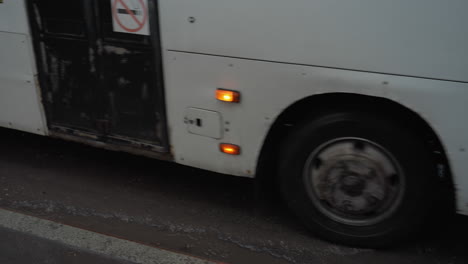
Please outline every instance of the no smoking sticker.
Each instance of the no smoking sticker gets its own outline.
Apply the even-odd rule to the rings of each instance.
[[[147,0],[111,0],[113,23],[113,28],[114,32],[118,32],[125,33],[143,35],[150,35],[148,19],[148,4]]]

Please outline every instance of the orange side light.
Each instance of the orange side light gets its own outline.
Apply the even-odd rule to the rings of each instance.
[[[239,103],[240,101],[240,93],[236,91],[221,89],[217,89],[216,92],[216,99],[221,101],[235,103]]]
[[[221,142],[220,147],[221,152],[231,155],[240,155],[240,147],[236,145],[224,143],[222,143]]]

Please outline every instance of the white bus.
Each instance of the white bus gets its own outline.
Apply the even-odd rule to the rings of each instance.
[[[275,180],[282,196],[295,214],[314,232],[327,239],[358,246],[384,246],[406,237],[418,230],[424,220],[440,213],[440,208],[453,206],[457,213],[468,214],[468,74],[468,2],[464,0],[396,0],[392,1],[366,0],[289,0],[0,0],[0,126],[83,143],[103,148],[144,155],[225,174],[252,178],[259,176]]]

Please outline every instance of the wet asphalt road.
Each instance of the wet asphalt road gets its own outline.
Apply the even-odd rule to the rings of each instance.
[[[269,198],[260,202],[255,197],[253,180],[222,175],[147,158],[97,149],[74,143],[32,135],[0,128],[0,207],[117,237],[227,263],[346,263],[402,263],[468,263],[468,218],[459,216],[449,223],[429,231],[415,241],[387,250],[356,249],[332,244],[319,239],[305,230],[302,226],[277,199]],[[24,239],[6,230],[0,229],[0,256],[8,256],[10,263],[22,263],[20,253],[27,249],[41,255],[41,243],[34,243],[34,238]],[[59,259],[64,257],[65,249],[44,250],[49,255],[46,261],[35,263],[60,263]],[[107,259],[105,263],[112,263],[112,259]],[[75,253],[79,257],[86,253]]]

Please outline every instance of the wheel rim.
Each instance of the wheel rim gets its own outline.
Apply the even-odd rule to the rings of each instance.
[[[324,143],[312,152],[308,158],[304,170],[304,181],[309,196],[317,209],[333,220],[347,225],[364,226],[378,223],[391,216],[401,203],[405,187],[405,178],[402,170],[398,163],[391,153],[377,143],[361,138],[338,138]]]

